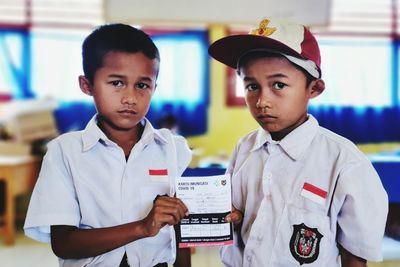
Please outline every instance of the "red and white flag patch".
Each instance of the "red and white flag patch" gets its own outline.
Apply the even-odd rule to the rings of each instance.
[[[156,182],[168,182],[168,169],[149,169],[148,174],[149,172],[150,179],[151,181]]]
[[[320,204],[324,204],[326,200],[327,196],[327,192],[322,189],[315,186],[309,183],[304,183],[301,193],[301,197],[302,196],[311,200],[315,202]]]

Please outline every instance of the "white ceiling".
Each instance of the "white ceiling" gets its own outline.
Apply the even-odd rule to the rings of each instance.
[[[105,14],[106,21],[113,22],[146,23],[157,22],[155,23],[166,22],[179,23],[183,24],[188,23],[219,24],[237,24],[252,25],[265,17],[273,17],[286,18],[307,25],[326,25],[329,21],[331,0],[104,0]]]

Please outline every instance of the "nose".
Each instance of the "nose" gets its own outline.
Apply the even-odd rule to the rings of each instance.
[[[271,98],[269,93],[268,90],[260,90],[260,92],[256,103],[256,107],[261,109],[270,108],[271,106],[271,101],[270,103]]]
[[[121,100],[122,104],[131,105],[135,105],[137,103],[137,99],[136,95],[135,90],[131,90],[127,89],[125,93],[124,91],[124,95],[123,95]]]

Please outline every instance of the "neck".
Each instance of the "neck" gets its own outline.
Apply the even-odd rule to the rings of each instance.
[[[302,117],[296,122],[292,125],[280,131],[276,132],[270,132],[272,140],[276,141],[280,141],[291,132],[306,121],[308,120],[308,118],[307,113],[306,115]]]
[[[114,142],[123,149],[125,156],[129,156],[130,152],[134,146],[140,139],[143,133],[144,129],[144,127],[139,123],[133,128],[128,130],[122,129],[118,129],[109,125],[103,123],[99,123],[99,125],[100,129],[104,132],[107,137]]]

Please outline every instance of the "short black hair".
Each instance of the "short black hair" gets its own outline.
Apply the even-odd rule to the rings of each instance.
[[[267,57],[279,57],[287,59],[286,58],[286,57],[279,53],[272,52],[268,51],[255,51],[247,54],[240,58],[238,63],[237,70],[237,74],[240,75],[240,68],[250,60],[258,58]],[[306,86],[308,87],[312,81],[318,79],[314,77],[304,69],[301,67],[288,60],[289,64],[290,63],[304,74],[306,78]]]
[[[141,52],[150,59],[155,59],[160,60],[159,52],[158,49],[150,37],[143,31],[129,25],[118,23],[113,24],[107,24],[99,26],[90,34],[86,37],[82,45],[82,60],[84,75],[92,85],[95,73],[102,66],[105,55],[110,52],[125,52],[132,53]]]

